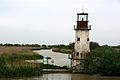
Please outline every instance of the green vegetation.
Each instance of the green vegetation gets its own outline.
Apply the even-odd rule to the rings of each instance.
[[[88,73],[96,74],[107,75],[116,75],[114,76],[120,75],[120,49],[116,49],[108,46],[102,46],[104,47],[97,48],[91,51],[90,55],[85,61],[85,68]]]
[[[101,46],[96,42],[90,42],[90,50],[95,50],[93,49],[97,48]]]
[[[0,49],[0,77],[21,77],[26,76],[24,77],[31,76],[36,76],[41,74],[42,72],[42,64],[34,63],[30,63],[24,61],[26,60],[30,60],[41,59],[44,57],[42,56],[41,56],[35,53],[33,53],[31,47],[23,47],[7,46],[1,46]]]
[[[71,54],[72,52],[73,47],[74,49],[74,43],[69,43],[69,45],[59,44],[61,45],[49,45],[48,47],[52,48],[52,51],[57,52],[66,53],[67,54]]]
[[[19,46],[24,47],[40,47],[40,45],[38,44],[12,44],[8,43],[2,44],[1,42],[0,46],[17,46],[21,47]]]
[[[46,46],[48,45],[42,44],[44,45],[34,44],[14,44],[8,43],[2,44],[1,42],[0,47],[2,46],[3,48],[3,46],[6,47],[28,47],[32,49],[32,50],[36,50],[47,49],[51,49],[51,47]]]
[[[56,48],[52,48],[52,51],[57,52],[69,54],[73,53],[72,52],[72,50],[70,49],[62,49]]]
[[[68,69],[68,67],[66,66],[61,66],[63,67],[60,66],[48,64],[44,64],[43,67],[43,69]]]
[[[40,69],[37,65],[36,67],[30,66],[17,66],[19,67],[13,66],[9,67],[3,66],[5,67],[1,66],[0,67],[0,77],[10,77],[8,78],[15,77],[23,77],[32,76],[36,76],[41,75],[42,72],[40,71],[42,71],[41,68]]]
[[[47,47],[53,48],[66,49],[73,49],[74,47],[74,41],[73,43],[69,43],[69,45],[59,44],[61,45],[50,45]]]
[[[41,49],[51,49],[51,48],[44,44],[42,46],[41,44]]]
[[[23,53],[16,53],[12,54],[4,54],[0,55],[0,77],[16,77],[31,76],[36,76],[41,74],[42,70],[41,66],[43,65],[36,63],[29,63],[25,62],[25,60],[38,59],[43,58],[43,57],[36,54],[35,53],[33,54],[29,53],[31,54],[25,53],[27,54]]]

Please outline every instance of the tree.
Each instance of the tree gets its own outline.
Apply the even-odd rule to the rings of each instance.
[[[48,47],[44,44],[43,43],[42,48],[46,48]]]
[[[74,49],[74,44],[76,43],[73,42],[71,43],[69,43],[68,48],[70,49]]]
[[[92,50],[99,47],[101,46],[96,42],[90,42],[90,50]]]

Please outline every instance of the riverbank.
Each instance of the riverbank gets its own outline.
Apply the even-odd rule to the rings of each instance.
[[[58,52],[68,54],[72,54],[72,50],[70,49],[58,48],[52,48],[53,53],[54,52]]]

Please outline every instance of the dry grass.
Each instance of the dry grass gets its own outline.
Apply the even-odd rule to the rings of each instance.
[[[5,54],[3,55],[8,54],[6,55],[11,54],[12,54],[24,52],[30,52],[28,53],[32,52],[32,47],[23,47],[11,46],[0,46],[0,55]]]

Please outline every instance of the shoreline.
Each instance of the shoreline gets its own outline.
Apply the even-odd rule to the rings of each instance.
[[[71,54],[72,52],[72,50],[70,49],[56,48],[52,48],[53,53],[54,52],[58,52],[66,54]]]

